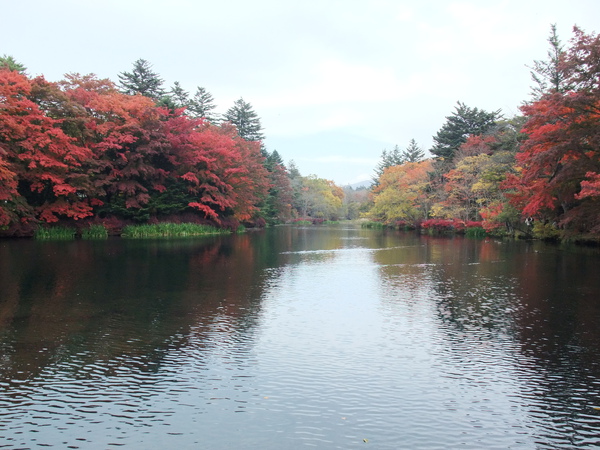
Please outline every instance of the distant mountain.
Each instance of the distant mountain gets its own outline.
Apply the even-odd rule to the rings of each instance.
[[[349,187],[353,189],[365,188],[369,188],[373,183],[371,180],[368,180],[359,182],[356,183],[343,186],[345,189],[345,187]]]
[[[303,176],[313,175],[336,182],[338,186],[349,184],[354,180],[368,180],[373,172],[379,161],[382,149],[393,147],[393,143],[370,139],[342,130],[343,131],[327,131],[297,136],[273,136],[266,139],[265,144],[269,151],[276,149],[286,163],[293,160],[298,169]],[[352,185],[363,185],[362,181]]]

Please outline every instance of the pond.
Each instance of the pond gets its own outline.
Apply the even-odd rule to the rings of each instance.
[[[279,227],[240,235],[172,240],[126,240],[46,242],[27,240],[0,240],[0,448],[134,448],[286,449],[301,448],[340,449],[365,448],[390,449],[597,448],[600,444],[600,259],[599,249],[557,246],[536,242],[466,239],[360,229],[349,225],[302,227]]]

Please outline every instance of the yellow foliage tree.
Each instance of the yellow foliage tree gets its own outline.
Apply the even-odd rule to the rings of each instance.
[[[467,156],[457,161],[454,168],[445,175],[446,181],[444,188],[446,195],[445,201],[435,204],[432,209],[435,216],[446,218],[459,218],[465,221],[481,219],[481,211],[496,203],[504,200],[503,194],[500,190],[500,184],[505,178],[514,163],[514,156],[511,152],[501,151],[491,155],[483,153],[473,156]]]
[[[432,159],[419,162],[409,162],[399,165],[388,167],[380,176],[378,186],[373,189],[373,199],[374,205],[366,215],[372,219],[387,223],[402,221],[413,222],[426,218],[429,210],[429,201],[426,194],[426,190],[429,179],[428,173],[432,170]]]
[[[300,178],[299,195],[299,202],[298,209],[301,216],[306,217],[320,218],[328,220],[336,220],[340,217],[342,210],[344,195],[344,191],[332,181],[324,179],[312,175]]]

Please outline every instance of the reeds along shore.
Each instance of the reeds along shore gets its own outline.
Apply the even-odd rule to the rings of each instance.
[[[121,232],[120,236],[124,238],[144,238],[167,237],[180,237],[210,235],[225,234],[230,234],[231,230],[221,229],[207,225],[188,223],[174,224],[176,223],[161,223],[157,224],[129,225],[124,227]],[[64,240],[75,239],[78,234],[75,228],[60,226],[39,228],[34,235],[35,239],[42,240]],[[88,228],[83,229],[80,234],[82,239],[106,239],[108,236],[108,230],[102,225],[93,225]]]

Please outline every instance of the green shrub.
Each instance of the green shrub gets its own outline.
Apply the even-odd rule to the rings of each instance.
[[[104,225],[91,225],[90,227],[82,230],[82,239],[104,239],[108,238],[108,232]]]
[[[552,240],[559,239],[561,234],[560,230],[555,226],[549,223],[545,224],[541,222],[535,222],[533,226],[532,233],[535,238],[548,240]]]
[[[216,228],[212,226],[190,223],[183,223],[179,224],[169,223],[159,223],[157,224],[129,225],[124,227],[122,231],[121,236],[125,238],[144,238],[167,237],[182,237],[206,235],[225,234],[229,234],[228,230]]]
[[[36,230],[34,234],[34,238],[38,240],[69,240],[75,238],[76,230],[73,228],[61,226],[47,227],[41,227]]]
[[[487,237],[487,232],[481,227],[468,227],[465,232],[466,237],[477,238]]]

